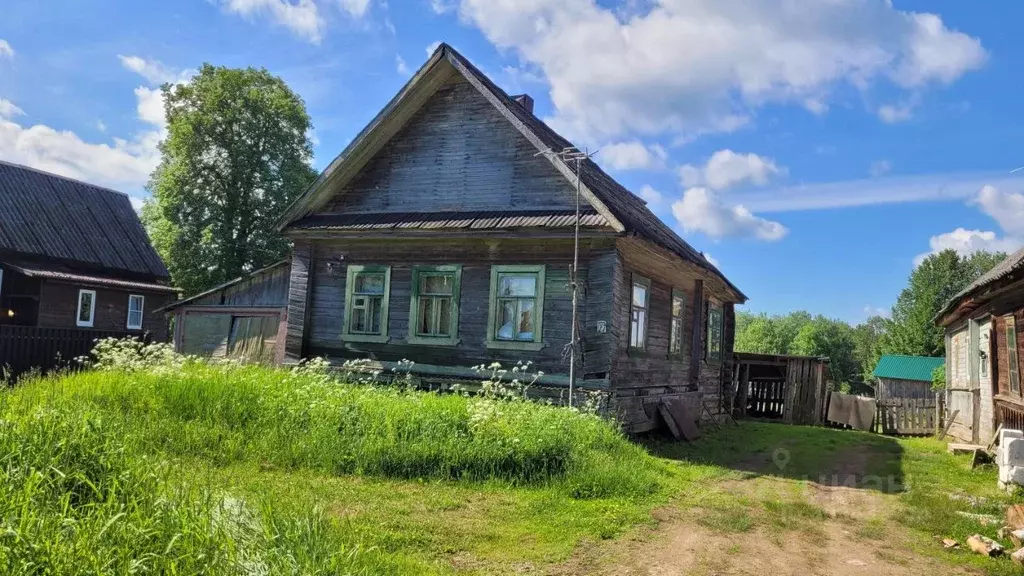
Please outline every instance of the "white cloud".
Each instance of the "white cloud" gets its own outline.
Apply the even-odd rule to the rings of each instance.
[[[22,110],[9,101],[0,99],[0,158],[85,181],[120,189],[141,189],[161,159],[157,146],[165,131],[162,93],[153,84],[184,81],[195,71],[175,71],[162,64],[133,56],[119,56],[124,67],[142,76],[151,86],[140,86],[135,89],[138,118],[148,127],[131,138],[113,138],[110,143],[87,142],[73,132],[37,124],[17,123],[14,118],[23,114]],[[98,122],[97,127],[104,131],[105,125]]]
[[[640,190],[639,195],[642,199],[646,201],[650,206],[654,207],[658,206],[664,202],[664,197],[660,192],[649,185],[643,185]]]
[[[132,206],[136,213],[141,213],[142,209],[144,205],[144,199],[134,196],[129,196],[129,199]]]
[[[730,198],[757,213],[828,209],[860,206],[929,201],[963,201],[976,198],[980,189],[987,184],[1000,189],[1024,189],[1024,174],[1009,175],[1005,173],[974,172],[966,173],[927,174],[914,176],[891,176],[824,183],[810,183],[781,187],[769,187],[757,190],[731,192]]]
[[[720,264],[718,260],[713,257],[708,253],[704,252],[706,253],[703,253],[704,258],[710,263],[717,268],[720,268]]]
[[[916,104],[911,101],[905,101],[894,104],[887,104],[879,107],[877,114],[880,120],[888,124],[893,124],[907,121],[912,118]]]
[[[888,160],[879,160],[871,163],[869,167],[869,174],[873,177],[880,177],[890,172],[892,168],[892,162]]]
[[[748,183],[756,185],[766,185],[773,177],[786,175],[787,170],[776,165],[773,159],[760,156],[756,154],[738,154],[728,149],[716,151],[702,167],[687,164],[680,168],[680,178],[685,187],[706,186],[715,190],[723,190],[738,185]]]
[[[605,165],[614,170],[630,170],[659,169],[664,168],[667,157],[667,151],[659,144],[647,145],[637,140],[609,144],[600,148],[600,156],[601,164]]]
[[[222,0],[224,6],[227,11],[248,18],[253,18],[257,16],[265,16],[274,23],[284,27],[300,37],[312,43],[319,44],[322,39],[326,23],[313,0],[297,0],[293,3],[289,0]]]
[[[102,132],[106,132],[107,128],[106,124],[101,120],[97,120],[96,124],[96,128],[100,131]]]
[[[85,181],[117,188],[141,188],[160,159],[153,133],[146,133],[131,141],[115,138],[112,145],[86,142],[71,131],[59,131],[44,125],[21,125],[8,118],[0,117],[0,158]]]
[[[396,70],[398,74],[405,76],[409,76],[411,73],[411,71],[405,60],[399,55],[396,55],[395,59],[396,65]]]
[[[12,118],[15,116],[24,115],[24,111],[12,102],[6,99],[0,98],[0,119],[7,118]]]
[[[428,58],[433,55],[434,52],[440,47],[441,43],[440,41],[434,41],[425,47],[426,53]]]
[[[370,4],[370,0],[338,0],[342,9],[353,17],[360,18],[364,16],[368,11]]]
[[[890,317],[891,313],[890,309],[868,305],[863,308],[863,310],[866,317],[879,316],[886,318]]]
[[[802,105],[810,110],[824,112],[834,92],[846,85],[865,92],[884,82],[918,92],[932,83],[949,83],[983,64],[987,54],[978,39],[948,28],[937,15],[896,10],[889,0],[840,0],[794,2],[790,0],[655,0],[625,14],[596,0],[528,0],[519,2],[487,0],[431,0],[435,11],[443,12],[455,4],[462,20],[477,27],[499,49],[513,49],[523,61],[538,66],[549,80],[557,125],[574,138],[597,140],[621,139],[625,136],[669,134],[680,136],[734,129],[761,107],[773,103]]]
[[[778,241],[788,233],[788,229],[780,223],[760,218],[741,205],[725,206],[714,192],[705,188],[696,187],[686,190],[682,199],[675,202],[672,206],[672,211],[680,226],[687,232],[699,231],[713,238],[734,237],[752,237],[767,241]]]
[[[0,39],[0,60],[5,59],[3,58],[13,59],[15,53],[9,42],[3,39]]]
[[[191,69],[183,70],[175,70],[168,67],[159,61],[153,60],[147,60],[135,55],[129,56],[117,55],[123,67],[141,76],[151,84],[156,85],[160,85],[166,83],[177,83],[186,81],[197,72]]]
[[[913,262],[915,267],[921,264],[929,255],[936,254],[947,249],[951,249],[964,256],[972,254],[979,251],[1000,252],[1012,253],[1022,246],[1022,242],[1015,238],[1009,237],[999,238],[994,231],[968,230],[961,227],[951,232],[941,234],[930,238],[929,243],[930,251],[916,256]]]
[[[1024,238],[1024,194],[1004,192],[992,185],[985,185],[980,191],[976,199],[971,202],[980,207],[982,211],[994,219],[1000,226],[1005,233]]]

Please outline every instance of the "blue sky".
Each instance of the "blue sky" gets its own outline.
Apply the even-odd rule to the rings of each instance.
[[[1024,4],[1003,2],[844,0],[406,0],[211,0],[118,3],[93,0],[4,0],[0,22],[0,157],[122,190],[141,200],[163,127],[158,84],[184,81],[199,64],[264,67],[284,78],[305,100],[314,123],[315,166],[323,168],[409,78],[438,40],[451,43],[510,93],[528,92],[537,100],[537,113],[575,142],[599,150],[596,159],[696,247],[707,253],[750,298],[748,309],[780,314],[798,307],[855,322],[892,305],[917,259],[936,248],[1014,250],[1024,239],[1024,172],[1010,172],[1023,164],[1020,63],[1024,56],[1024,39],[1017,32]]]

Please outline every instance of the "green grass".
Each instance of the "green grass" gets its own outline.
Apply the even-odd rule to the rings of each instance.
[[[501,563],[509,548],[528,538],[535,544],[521,558],[544,563],[566,558],[579,540],[608,538],[649,519],[648,510],[699,469],[686,470],[651,457],[644,449],[626,440],[614,425],[595,416],[539,404],[343,384],[318,373],[188,362],[175,369],[87,372],[30,382],[0,397],[0,500],[0,574],[130,573],[233,574],[252,564],[278,574],[421,573],[448,572],[460,553]],[[454,529],[445,522],[466,522],[466,530]],[[472,510],[474,497],[483,510]]]

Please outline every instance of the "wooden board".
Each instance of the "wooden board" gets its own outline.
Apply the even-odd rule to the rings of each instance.
[[[660,402],[658,408],[669,427],[675,437],[691,441],[696,440],[702,436],[696,425],[696,420],[683,403],[671,400],[665,400]]]

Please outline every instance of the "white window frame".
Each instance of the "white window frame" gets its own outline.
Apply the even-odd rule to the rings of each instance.
[[[94,326],[95,313],[96,309],[97,299],[95,290],[80,289],[78,293],[78,299],[76,309],[76,326],[90,328]],[[91,305],[89,310],[90,314],[89,319],[86,323],[81,320],[82,294],[91,294]]]
[[[130,294],[128,298],[128,306],[126,324],[126,328],[129,330],[141,330],[144,322],[144,313],[145,299],[144,295],[134,294]],[[137,325],[133,325],[131,321],[132,315],[132,300],[137,298],[140,302],[139,311],[139,321]]]

